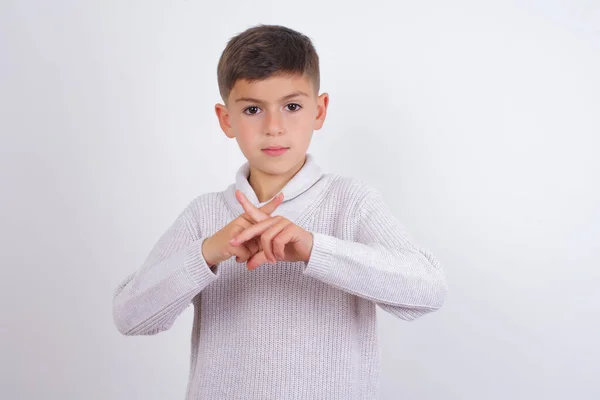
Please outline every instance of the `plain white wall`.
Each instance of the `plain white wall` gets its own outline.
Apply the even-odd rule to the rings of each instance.
[[[0,5],[0,181],[2,329],[2,399],[183,399],[187,382],[192,308],[187,309],[170,331],[151,337],[123,337],[114,328],[111,313],[112,292],[118,283],[141,264],[153,244],[190,200],[201,193],[225,189],[244,159],[236,144],[220,131],[212,106],[219,100],[216,79],[217,60],[229,37],[257,23],[278,23],[311,36],[321,57],[322,89],[332,96],[325,128],[315,132],[310,150],[326,170],[364,179],[379,189],[409,231],[441,260],[451,288],[444,309],[409,324],[379,310],[382,353],[381,399],[600,399],[599,367],[600,191],[600,7],[596,1],[465,1],[326,2],[74,1],[3,1]]]

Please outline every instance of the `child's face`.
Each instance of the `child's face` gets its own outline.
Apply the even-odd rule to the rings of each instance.
[[[309,146],[313,131],[321,128],[324,122],[329,99],[327,93],[317,96],[311,82],[306,76],[295,75],[293,76],[273,76],[261,81],[238,80],[231,91],[226,105],[217,104],[215,108],[221,128],[229,138],[235,138],[242,152],[251,165],[271,174],[283,174],[303,160]],[[261,150],[269,146],[280,146],[290,148],[280,156],[272,156]]]

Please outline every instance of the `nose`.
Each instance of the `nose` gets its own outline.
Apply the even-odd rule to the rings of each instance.
[[[272,135],[279,135],[284,132],[283,122],[283,118],[281,114],[277,112],[268,112],[265,119],[265,125],[266,133]]]

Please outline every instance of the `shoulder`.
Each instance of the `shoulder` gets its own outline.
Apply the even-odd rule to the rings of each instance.
[[[221,201],[223,192],[209,192],[203,193],[198,195],[191,200],[188,205],[188,208],[192,208],[196,206],[203,206],[208,205],[212,203]]]
[[[358,178],[341,174],[329,173],[329,177],[331,180],[331,184],[328,191],[328,197],[331,201],[335,201],[338,206],[350,209],[351,210],[357,210],[367,201],[379,195],[379,191],[365,180]]]
[[[332,179],[331,189],[330,190],[340,195],[342,195],[346,198],[350,198],[363,200],[367,197],[374,195],[378,193],[377,189],[363,179],[340,174],[329,174]]]
[[[213,192],[207,192],[198,195],[189,201],[183,212],[190,220],[199,221],[206,217],[208,215],[215,215],[221,209],[225,209],[226,206],[223,195],[223,191],[215,191]]]

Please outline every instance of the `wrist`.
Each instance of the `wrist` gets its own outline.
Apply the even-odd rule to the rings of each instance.
[[[211,250],[211,244],[210,240],[213,236],[209,236],[202,242],[201,249],[202,255],[206,263],[209,267],[213,267],[218,263],[211,253],[210,248]]]
[[[312,253],[312,250],[314,246],[314,236],[312,232],[308,232],[310,233],[310,238],[308,242],[308,249],[307,254],[304,261],[307,263],[310,261],[310,257]]]

